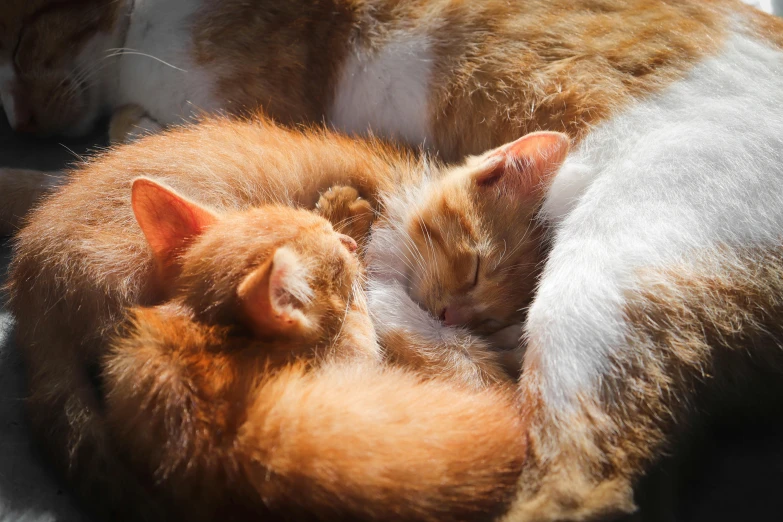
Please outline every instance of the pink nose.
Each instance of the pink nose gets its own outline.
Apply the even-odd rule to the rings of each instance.
[[[443,310],[441,314],[441,318],[444,324],[448,326],[454,326],[465,325],[470,321],[471,315],[468,308],[460,306],[450,305]]]

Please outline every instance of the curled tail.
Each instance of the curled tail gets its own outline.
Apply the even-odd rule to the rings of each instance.
[[[327,363],[315,369],[299,362],[271,372],[253,361],[260,354],[256,346],[225,346],[225,337],[213,327],[194,328],[171,318],[137,317],[135,335],[115,345],[106,365],[107,409],[118,444],[155,479],[158,488],[193,519],[212,520],[244,519],[261,516],[262,520],[406,520],[427,521],[486,520],[503,513],[513,497],[526,453],[525,433],[512,393],[502,387],[479,391],[441,380],[427,380],[400,369],[357,362]]]
[[[315,514],[319,519],[402,520],[442,521],[492,517],[499,514],[512,498],[524,458],[524,432],[514,403],[501,392],[462,389],[444,381],[423,381],[412,374],[394,369],[360,366],[334,365],[307,374],[297,367],[287,369],[262,386],[237,437],[244,470],[259,494],[274,509],[276,504],[297,515]]]

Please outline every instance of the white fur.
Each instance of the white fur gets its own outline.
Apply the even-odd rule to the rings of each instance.
[[[633,289],[638,268],[664,266],[678,260],[712,255],[722,246],[779,245],[783,230],[783,54],[743,35],[730,37],[720,55],[698,64],[688,77],[595,129],[571,154],[553,184],[542,213],[554,229],[554,242],[536,297],[530,309],[525,331],[529,343],[525,365],[536,365],[542,384],[544,397],[555,411],[571,411],[578,407],[577,398],[596,394],[601,381],[612,374],[611,357],[627,350],[628,327],[623,316],[624,296]],[[376,227],[367,253],[371,278],[369,300],[381,332],[392,327],[414,328],[421,335],[439,336],[456,330],[445,328],[401,295],[415,261],[402,225],[426,197],[432,180],[426,180],[418,187],[407,187],[386,198],[389,222]]]
[[[610,357],[628,349],[625,342],[628,327],[622,314],[625,294],[634,289],[634,273],[641,267],[664,266],[678,260],[708,255],[722,246],[777,246],[783,233],[783,117],[779,111],[783,101],[783,54],[740,34],[729,39],[720,55],[697,66],[684,80],[596,129],[567,160],[564,170],[593,174],[578,176],[583,195],[567,182],[554,185],[545,209],[556,230],[554,244],[525,328],[529,339],[526,365],[536,365],[542,378],[544,398],[557,409],[576,407],[576,396],[595,394],[602,378],[611,372]],[[558,191],[565,185],[574,209],[567,213],[560,212],[564,195]]]
[[[376,52],[357,47],[353,50],[344,63],[336,89],[333,105],[328,112],[329,121],[335,127],[348,133],[362,134],[371,129],[375,134],[399,139],[415,146],[426,142],[430,134],[428,95],[430,90],[429,84],[432,72],[433,59],[428,36],[401,32],[393,36]]]
[[[391,331],[402,330],[414,332],[423,338],[438,342],[445,336],[455,335],[460,331],[455,328],[445,326],[418,305],[410,296],[410,270],[417,266],[415,246],[408,236],[405,226],[411,218],[411,213],[416,212],[429,191],[433,189],[435,182],[434,177],[426,176],[413,184],[398,187],[395,192],[384,195],[384,213],[387,219],[375,226],[366,253],[366,259],[369,279],[367,291],[369,307],[374,319],[378,334],[382,336]]]
[[[177,124],[201,111],[212,111],[219,108],[220,104],[214,93],[214,75],[203,68],[197,67],[191,55],[192,39],[190,32],[192,17],[205,0],[182,0],[172,1],[150,0],[136,0],[120,62],[120,69],[117,83],[111,95],[111,105],[116,106],[132,103],[143,107],[151,118],[161,125]]]

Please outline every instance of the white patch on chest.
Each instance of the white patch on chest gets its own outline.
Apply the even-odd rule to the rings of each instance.
[[[635,272],[642,267],[661,267],[710,252],[719,252],[721,246],[766,246],[780,244],[783,228],[783,53],[744,36],[736,35],[728,40],[720,56],[703,61],[683,80],[594,130],[568,159],[564,167],[566,177],[553,185],[544,213],[554,225],[555,239],[536,297],[530,309],[526,329],[530,342],[525,362],[538,368],[546,400],[555,408],[578,407],[575,398],[596,392],[604,377],[613,371],[612,359],[633,357],[626,342],[629,326],[622,315],[626,292],[634,290]]]
[[[426,142],[430,134],[429,104],[430,81],[433,65],[433,58],[430,48],[430,41],[426,36],[400,32],[378,50],[373,52],[359,48],[354,49],[345,60],[336,88],[334,102],[328,113],[329,122],[338,129],[348,133],[365,134],[370,128],[375,135],[402,140],[414,146],[420,145]]]
[[[221,107],[221,101],[214,96],[215,76],[203,68],[197,67],[192,57],[192,41],[191,26],[193,16],[205,0],[183,0],[171,1],[149,0],[136,0],[120,64],[119,80],[111,97],[112,105],[135,104],[143,107],[154,120],[163,125],[178,123],[202,111],[213,111]]]

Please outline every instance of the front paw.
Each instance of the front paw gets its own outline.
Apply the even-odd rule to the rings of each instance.
[[[357,190],[352,187],[339,185],[332,187],[322,194],[316,206],[316,212],[323,217],[331,222],[337,231],[350,236],[362,245],[367,236],[375,217],[374,210],[369,202],[361,198]]]

